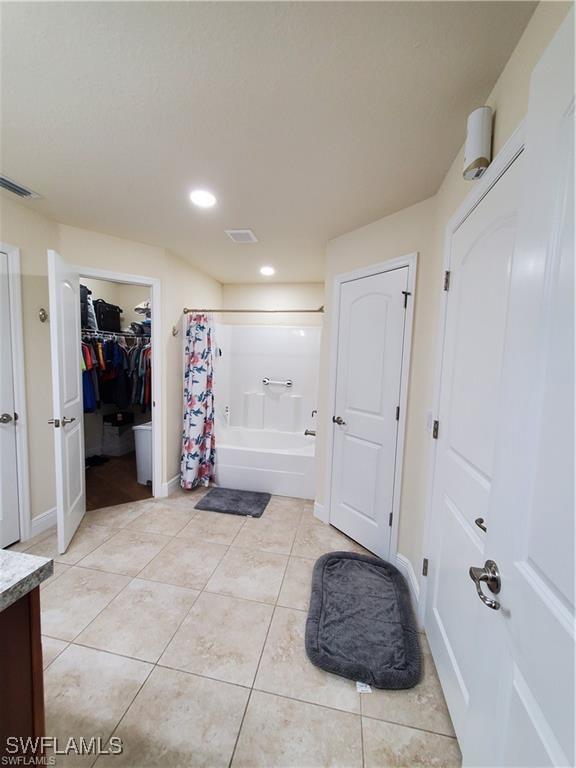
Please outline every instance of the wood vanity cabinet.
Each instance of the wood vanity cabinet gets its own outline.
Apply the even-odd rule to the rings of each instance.
[[[39,737],[45,734],[42,648],[40,626],[40,587],[37,586],[0,612],[0,757],[7,755],[7,737]],[[27,752],[28,758],[32,754]]]

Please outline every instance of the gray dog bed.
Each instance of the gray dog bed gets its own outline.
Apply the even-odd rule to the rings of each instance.
[[[327,671],[380,688],[393,689],[411,688],[419,681],[421,674],[421,653],[418,635],[407,586],[400,572],[392,565],[378,558],[347,552],[331,552],[318,559],[313,572],[311,597],[305,637],[306,652],[312,663]]]
[[[211,489],[195,506],[195,509],[212,511],[231,514],[255,517],[261,517],[271,497],[269,493],[254,492],[216,487]]]

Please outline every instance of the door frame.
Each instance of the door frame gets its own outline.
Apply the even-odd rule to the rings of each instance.
[[[8,265],[10,310],[10,324],[12,347],[12,371],[14,391],[14,405],[18,418],[16,433],[16,449],[19,520],[21,541],[29,539],[31,530],[28,437],[28,425],[26,399],[24,346],[20,251],[18,247],[4,242],[0,242],[0,250],[8,255]]]
[[[319,509],[319,505],[315,505],[315,514],[326,523],[330,523],[331,518],[334,438],[334,428],[332,417],[335,408],[338,360],[338,342],[341,307],[341,287],[344,283],[407,267],[408,271],[408,290],[410,294],[407,306],[402,347],[402,365],[400,389],[400,417],[398,421],[398,435],[395,454],[394,487],[392,506],[392,527],[388,555],[389,559],[396,560],[397,550],[404,455],[409,377],[411,364],[411,355],[418,252],[413,252],[406,255],[337,275],[332,280],[332,312],[329,347],[328,382],[328,407],[324,415],[324,426],[326,438],[326,460],[324,482],[324,507]]]
[[[525,149],[525,120],[523,119],[505,143],[481,178],[476,183],[449,220],[445,228],[442,276],[443,282],[445,273],[450,270],[452,239],[457,230]],[[437,332],[437,347],[436,351],[432,406],[433,420],[439,418],[442,383],[442,370],[444,358],[447,311],[449,294],[439,286],[440,298],[440,311]],[[425,515],[424,521],[423,558],[430,559],[432,538],[434,484],[437,458],[437,442],[431,438],[430,443]],[[419,594],[418,617],[421,625],[425,627],[428,595],[428,579],[419,574]]]
[[[73,265],[81,277],[104,280],[110,282],[122,283],[139,285],[150,288],[151,294],[153,318],[151,330],[151,339],[153,354],[152,377],[152,406],[151,411],[153,450],[153,472],[152,489],[153,497],[163,497],[167,495],[167,486],[163,481],[163,440],[165,415],[164,402],[162,394],[162,373],[164,369],[164,352],[161,341],[163,337],[162,330],[162,308],[161,279],[152,277],[119,272],[79,265]]]

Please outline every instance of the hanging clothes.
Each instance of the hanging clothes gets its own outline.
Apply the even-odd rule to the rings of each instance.
[[[152,349],[150,344],[141,346],[139,345],[129,350],[128,357],[128,362],[130,386],[130,397],[132,405],[141,405],[143,412],[150,407],[151,399],[151,363]]]
[[[211,320],[206,314],[191,314],[186,315],[186,327],[184,361],[184,418],[181,464],[181,486],[185,489],[191,489],[198,486],[207,486],[215,477],[214,395],[213,386],[213,375],[215,350],[214,327]]]
[[[140,406],[143,413],[151,407],[151,344],[145,344],[143,337],[135,338],[136,343],[128,348],[125,337],[103,333],[96,336],[85,335],[82,340],[82,368],[84,407],[84,412],[93,412],[103,404],[112,404],[123,410],[132,406]]]
[[[90,349],[87,344],[82,343],[82,355],[81,362],[83,389],[83,408],[85,413],[93,413],[96,409],[97,403],[92,374],[93,372],[93,363]]]

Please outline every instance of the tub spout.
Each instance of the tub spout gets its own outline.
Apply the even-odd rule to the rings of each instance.
[[[307,436],[311,436],[315,437],[316,435],[316,431],[311,429],[307,429],[304,431],[304,435]]]

